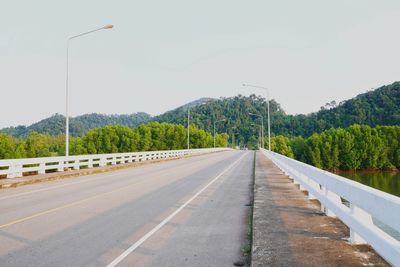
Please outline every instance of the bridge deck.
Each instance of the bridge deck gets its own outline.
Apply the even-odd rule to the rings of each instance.
[[[299,190],[298,186],[292,183],[291,179],[284,174],[274,163],[265,157],[262,153],[257,152],[256,168],[253,225],[253,243],[252,266],[363,266],[367,265],[382,266],[389,266],[369,245],[351,245],[346,241],[350,230],[338,219],[326,216],[321,212],[319,202],[314,200],[309,200],[306,194]]]

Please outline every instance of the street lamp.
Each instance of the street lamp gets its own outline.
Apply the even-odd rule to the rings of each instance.
[[[261,147],[264,148],[264,131],[263,120],[263,116],[259,114],[249,113],[247,113],[251,116],[257,116],[261,118],[261,128],[262,126],[261,135],[262,133]]]
[[[244,87],[251,87],[265,90],[266,91],[267,99],[267,103],[268,125],[268,150],[271,150],[271,146],[270,131],[270,114],[269,97],[269,89],[265,87],[254,85],[247,84],[243,84]],[[263,147],[264,149],[264,146]]]
[[[66,64],[66,145],[65,156],[68,157],[69,155],[69,121],[68,106],[69,90],[68,86],[69,70],[69,42],[73,39],[104,29],[111,29],[115,26],[109,24],[99,28],[86,32],[70,37],[67,40],[67,52],[66,59],[67,57]]]
[[[213,142],[214,140],[214,149],[216,146],[216,123],[224,121],[226,121],[226,119],[222,119],[217,121],[216,122],[214,117],[214,130],[213,132],[214,138]]]
[[[262,142],[261,137],[261,129],[262,131],[261,125],[257,125],[253,123],[252,122],[251,126],[257,126],[259,127],[258,132],[258,147],[261,147],[261,140]]]

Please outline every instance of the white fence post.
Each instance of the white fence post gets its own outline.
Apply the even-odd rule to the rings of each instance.
[[[45,174],[46,172],[45,167],[45,163],[43,162],[44,163],[40,163],[39,166],[38,174]]]
[[[22,167],[23,167],[22,164],[18,164],[18,163],[14,165],[12,165],[9,167],[9,171],[10,171],[8,176],[6,177],[9,178],[16,178],[21,177],[23,176]]]
[[[73,169],[75,170],[79,170],[80,169],[80,165],[79,164],[80,160],[79,159],[75,159],[73,163]]]
[[[88,163],[88,168],[93,168],[93,159],[91,158],[89,158]]]
[[[351,203],[350,204],[350,211],[353,216],[357,219],[361,221],[365,224],[373,225],[372,216],[362,209]],[[354,228],[350,228],[350,236],[349,241],[354,244],[363,244],[367,243],[357,232]]]
[[[57,171],[60,172],[64,171],[64,160],[65,159],[61,160],[58,162]]]

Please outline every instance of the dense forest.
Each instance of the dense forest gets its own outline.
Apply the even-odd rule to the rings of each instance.
[[[91,129],[102,127],[108,125],[120,125],[132,127],[138,126],[151,120],[151,115],[142,112],[128,115],[107,115],[92,113],[70,118],[70,134],[73,136],[83,136]],[[0,132],[8,134],[18,138],[23,137],[27,137],[31,131],[32,132],[47,134],[54,136],[64,134],[65,132],[65,116],[57,114],[31,125],[27,127],[23,126],[11,127],[2,129]]]
[[[298,137],[274,136],[271,140],[271,150],[326,170],[348,170],[371,169],[400,169],[400,126],[378,126],[373,128],[366,125],[353,125],[346,128],[333,128],[321,133],[315,133],[308,138]]]
[[[384,125],[400,125],[400,81],[390,85],[381,87],[375,90],[359,95],[354,98],[337,104],[333,101],[320,108],[320,111],[306,115],[287,115],[278,103],[274,100],[270,100],[271,122],[271,133],[275,135],[298,136],[308,137],[315,133],[320,133],[331,128],[348,127],[354,124],[362,124],[371,126]],[[248,97],[239,95],[239,96],[228,98],[221,98],[217,100],[210,100],[204,104],[195,106],[191,110],[191,115],[192,119],[199,127],[208,131],[212,131],[213,124],[213,120],[226,119],[226,122],[217,125],[217,131],[230,133],[239,132],[240,143],[244,145],[249,145],[254,144],[258,131],[256,126],[261,124],[259,117],[250,117],[248,113],[254,113],[262,115],[264,119],[264,128],[267,133],[267,105],[264,98],[254,95]],[[183,124],[187,115],[187,109],[181,108],[174,110],[153,118],[156,121]]]
[[[163,150],[187,149],[187,128],[181,125],[152,122],[147,124],[143,124],[135,128],[131,128],[127,126],[117,126],[111,125],[90,130],[87,134],[81,137],[73,137],[70,141],[70,155],[87,154],[118,153],[123,152],[148,151]],[[65,154],[65,135],[60,135],[54,136],[34,132],[30,132],[26,138],[16,138],[4,133],[0,133],[0,159],[40,157],[53,156],[61,156]],[[213,136],[203,130],[199,129],[195,126],[190,126],[190,148],[202,148],[213,147]],[[218,134],[216,137],[216,147],[226,147],[228,144],[228,134]]]
[[[70,119],[71,135],[76,136],[84,136],[90,129],[110,125],[124,125],[132,127],[151,121],[164,122],[185,125],[187,121],[187,111],[190,107],[192,123],[212,134],[214,121],[224,119],[226,121],[215,124],[217,132],[224,132],[229,134],[238,133],[238,140],[241,145],[250,146],[255,144],[258,133],[258,126],[261,122],[259,117],[249,116],[249,112],[263,115],[265,132],[267,132],[267,104],[264,98],[254,95],[248,97],[239,95],[234,97],[216,99],[204,98],[197,100],[153,118],[145,113],[138,113],[130,115],[111,115],[89,114]],[[390,85],[384,86],[372,91],[359,95],[354,98],[337,104],[333,101],[321,107],[320,111],[306,115],[288,115],[274,99],[270,100],[271,118],[271,133],[275,135],[298,136],[308,137],[315,133],[320,133],[331,128],[348,127],[354,124],[362,124],[371,126],[384,125],[400,125],[400,81]],[[65,118],[60,114],[27,127],[21,126],[1,130],[15,137],[26,137],[31,132],[45,133],[52,135],[59,135],[64,133],[65,125]]]

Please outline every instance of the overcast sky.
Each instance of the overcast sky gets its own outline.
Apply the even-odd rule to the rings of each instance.
[[[343,0],[327,1],[315,0],[245,1],[227,0],[137,1],[27,0],[0,0],[0,88],[1,92],[0,113],[0,127],[32,123],[56,113],[65,114],[65,70],[67,37],[111,23],[115,25],[114,29],[100,31],[72,41],[70,53],[70,111],[72,116],[88,113],[124,114],[142,111],[155,115],[201,97],[227,97],[239,94],[260,93],[264,92],[241,88],[242,83],[258,84],[270,88],[271,96],[277,100],[287,112],[292,114],[316,111],[327,102],[332,100],[341,101],[374,88],[400,80],[400,33],[400,0]]]

